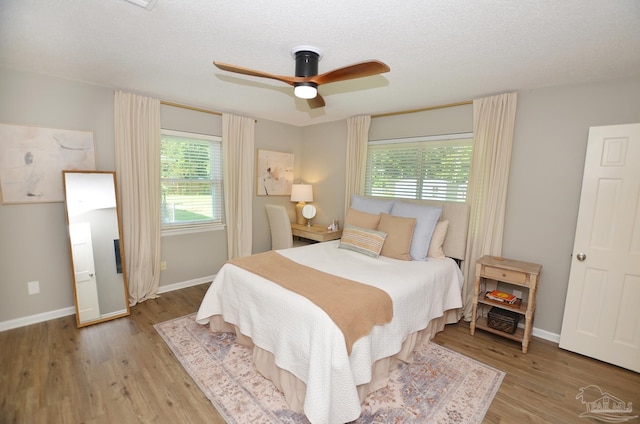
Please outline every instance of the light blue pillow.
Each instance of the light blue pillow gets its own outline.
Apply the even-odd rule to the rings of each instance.
[[[416,223],[413,234],[410,250],[410,255],[412,260],[421,261],[426,261],[426,259],[432,236],[437,222],[442,212],[442,207],[423,205],[398,201],[393,204],[391,215],[403,217],[411,217],[416,219]]]
[[[393,206],[395,201],[392,199],[378,199],[365,197],[357,195],[353,195],[351,202],[351,208],[364,212],[371,214],[378,215],[382,213],[391,214],[391,210]]]

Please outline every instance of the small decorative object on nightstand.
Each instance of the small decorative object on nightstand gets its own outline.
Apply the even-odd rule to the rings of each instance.
[[[315,217],[316,213],[316,209],[315,206],[311,205],[305,205],[302,210],[302,214],[305,219],[307,219],[307,227],[311,227],[311,220]]]
[[[535,310],[538,279],[542,266],[538,264],[485,255],[476,262],[476,266],[472,318],[470,326],[470,334],[474,334],[477,328],[518,341],[522,341],[522,352],[526,354],[530,342]],[[520,299],[513,303],[502,300],[495,300],[496,296],[486,296],[497,289],[498,283],[528,288],[528,302],[524,302]],[[524,329],[517,327],[518,318],[524,316]]]

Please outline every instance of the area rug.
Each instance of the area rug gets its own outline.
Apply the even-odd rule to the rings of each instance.
[[[399,363],[392,372],[388,386],[370,394],[363,404],[362,414],[353,424],[420,423],[481,423],[483,418],[503,379],[505,373],[431,342],[430,342],[414,353],[413,364]],[[195,322],[195,313],[159,324],[154,326],[179,361],[225,420],[230,424],[260,423],[267,424],[309,424],[306,416],[289,410],[283,395],[270,381],[257,372],[251,362],[251,349],[235,343],[235,335],[231,333],[211,333],[208,327]]]

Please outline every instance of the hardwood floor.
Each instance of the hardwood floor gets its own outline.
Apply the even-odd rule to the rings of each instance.
[[[205,284],[164,294],[158,299],[145,302],[132,308],[132,316],[80,329],[75,328],[75,318],[71,316],[0,333],[0,423],[118,423],[225,423],[173,355],[152,326],[158,323],[196,311],[207,288]],[[434,342],[507,372],[506,376],[485,417],[486,423],[577,423],[594,421],[577,417],[587,409],[576,397],[581,387],[597,385],[604,391],[626,402],[633,402],[634,414],[640,414],[640,375],[632,372],[559,349],[555,344],[539,339],[533,339],[528,354],[522,354],[517,343],[480,331],[470,337],[467,322],[449,326],[435,337]]]
[[[477,329],[474,336],[470,336],[468,323],[463,321],[454,325],[450,325],[442,332],[437,334],[433,341],[443,346],[506,372],[505,378],[484,419],[484,423],[580,423],[597,422],[592,419],[579,417],[587,408],[577,397],[580,388],[592,385],[599,386],[601,390],[626,402],[632,402],[634,415],[640,415],[640,374],[560,349],[557,344],[534,337],[531,342],[527,354],[523,354],[519,343]],[[640,421],[635,419],[630,422]]]

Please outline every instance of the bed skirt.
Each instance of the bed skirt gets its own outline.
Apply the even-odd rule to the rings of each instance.
[[[220,315],[211,316],[209,325],[212,332],[232,332],[236,334],[236,341],[241,344],[253,348],[253,361],[256,368],[263,376],[271,380],[278,389],[284,394],[290,409],[296,412],[303,412],[306,389],[306,384],[291,373],[276,366],[273,354],[268,351],[254,345],[250,337],[243,335],[235,325],[225,322]],[[445,311],[443,316],[432,320],[425,329],[409,335],[396,355],[378,360],[372,365],[372,379],[369,383],[358,385],[357,390],[361,404],[369,394],[387,385],[391,369],[396,361],[410,362],[411,354],[424,343],[429,341],[439,332],[443,330],[445,325],[458,322],[460,315],[460,309]]]

